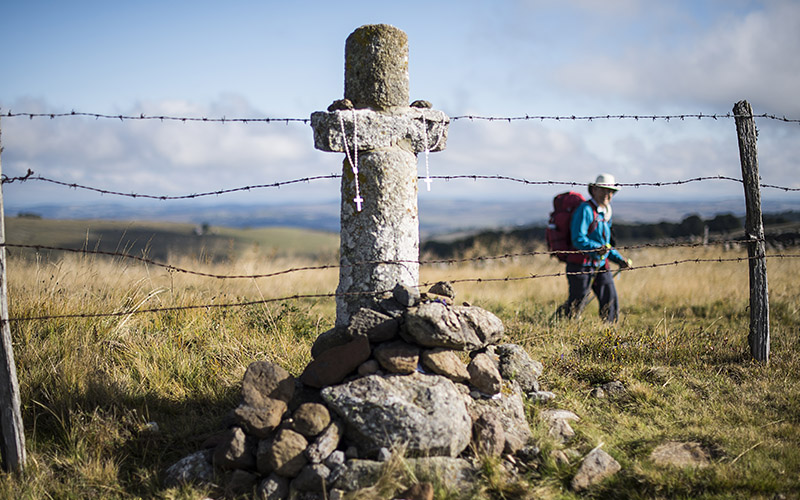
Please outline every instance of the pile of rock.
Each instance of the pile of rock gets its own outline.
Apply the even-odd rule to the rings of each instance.
[[[540,393],[537,379],[543,367],[516,344],[498,344],[505,332],[501,321],[489,311],[466,304],[454,306],[452,286],[440,282],[426,294],[400,285],[376,302],[381,310],[361,309],[346,326],[338,326],[320,335],[311,349],[313,359],[296,380],[278,365],[263,360],[249,365],[242,383],[242,402],[233,412],[233,424],[226,434],[206,444],[209,448],[181,460],[168,470],[167,483],[223,480],[226,490],[237,494],[255,490],[260,499],[296,498],[320,498],[323,487],[328,497],[371,485],[396,446],[402,447],[410,465],[420,473],[430,473],[454,488],[470,480],[475,452],[496,455],[526,453],[530,432],[523,408],[523,394],[545,400],[548,393]]]

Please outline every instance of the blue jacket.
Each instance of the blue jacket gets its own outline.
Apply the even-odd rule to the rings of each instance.
[[[596,211],[596,205],[591,198],[577,207],[571,217],[570,231],[572,244],[576,250],[595,250],[586,253],[584,264],[599,268],[605,266],[606,258],[618,264],[626,261],[616,249],[610,248],[611,240],[611,220],[605,220],[605,213]]]

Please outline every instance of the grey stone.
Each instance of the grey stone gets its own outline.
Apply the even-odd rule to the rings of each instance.
[[[281,422],[281,420],[287,409],[287,405],[284,401],[268,399],[261,403],[266,406],[258,407],[254,407],[243,403],[236,408],[233,413],[236,423],[240,426],[246,429],[247,433],[260,438],[264,438],[271,434],[274,430]]]
[[[408,42],[407,36],[402,30],[386,24],[363,25],[349,35],[345,43],[345,86],[344,97],[350,100],[356,108],[369,108],[383,110],[409,105]]]
[[[311,348],[311,355],[313,359],[315,359],[328,349],[346,344],[352,341],[354,337],[348,327],[341,325],[337,325],[319,335],[315,340]]]
[[[475,472],[474,467],[466,460],[457,458],[443,457],[430,457],[428,458],[416,458],[406,459],[409,466],[414,472],[416,477],[420,480],[424,480],[435,479],[448,488],[464,490],[471,487]]]
[[[381,462],[385,462],[389,460],[390,459],[392,455],[388,448],[383,447],[378,451],[376,459]]]
[[[347,375],[356,370],[358,366],[369,358],[371,351],[368,339],[364,337],[357,337],[345,344],[331,348],[321,353],[319,357],[307,365],[300,378],[304,384],[316,388],[320,388],[341,382]]]
[[[317,437],[313,443],[309,445],[305,452],[310,462],[315,463],[319,463],[324,461],[335,451],[339,444],[344,430],[342,425],[338,422],[334,421],[321,433]]]
[[[256,492],[258,500],[285,500],[289,495],[289,483],[288,479],[276,474],[270,474],[267,478],[262,481],[259,485]]]
[[[432,108],[432,104],[428,101],[424,100],[416,100],[411,103],[410,107],[421,108]]]
[[[301,491],[312,492],[321,492],[323,489],[331,472],[325,464],[310,464],[303,467],[300,472],[291,483],[291,488]]]
[[[623,394],[627,391],[621,381],[613,381],[594,387],[590,393],[590,396],[600,399],[608,397],[615,397]]]
[[[419,361],[419,348],[415,346],[402,341],[392,341],[394,342],[385,343],[378,345],[374,350],[373,354],[375,358],[385,370],[391,373],[409,374],[416,371]]]
[[[547,421],[560,420],[568,420],[579,421],[580,417],[574,413],[568,410],[558,409],[548,409],[540,412],[540,418]]]
[[[346,460],[346,457],[344,452],[340,450],[332,451],[324,461],[325,465],[332,470],[339,466],[344,464]]]
[[[293,490],[290,485],[290,500],[328,500],[322,492],[314,492],[302,491],[294,489]]]
[[[405,462],[411,472],[420,480],[431,479],[435,478],[437,483],[451,489],[464,489],[470,487],[476,470],[467,460],[448,457],[428,457],[426,458],[406,458]],[[377,481],[380,476],[384,462],[354,459],[347,461],[345,465],[341,467],[336,478],[333,482],[333,487],[339,489],[347,491],[353,491],[371,486]]]
[[[578,470],[571,482],[571,487],[574,491],[579,492],[584,490],[610,476],[618,472],[621,468],[620,464],[612,457],[602,449],[596,448],[585,457]]]
[[[346,426],[346,438],[359,448],[359,456],[374,456],[381,447],[391,448],[394,444],[405,443],[410,454],[421,453],[432,455],[456,456],[470,443],[472,423],[463,398],[453,382],[441,376],[416,373],[410,375],[371,375],[344,384],[323,389],[322,396],[330,408],[342,417]]]
[[[547,391],[535,391],[528,393],[528,396],[531,401],[542,402],[547,402],[555,399],[557,397],[554,393]]]
[[[420,301],[420,293],[418,288],[398,283],[392,291],[394,299],[402,306],[407,308],[415,306]]]
[[[373,359],[369,359],[360,365],[357,370],[358,375],[365,376],[375,374],[380,371],[380,365],[377,361]]]
[[[423,366],[434,373],[445,376],[450,379],[456,382],[464,382],[468,381],[470,376],[465,365],[458,356],[452,349],[442,348],[436,348],[422,351],[421,360]]]
[[[314,132],[314,142],[315,148],[323,151],[343,153],[345,150],[341,131],[344,124],[348,146],[352,155],[352,142],[353,124],[355,119],[358,136],[359,160],[362,153],[396,147],[401,144],[413,154],[425,151],[427,134],[427,145],[431,153],[445,150],[448,136],[447,128],[450,120],[444,112],[432,109],[407,108],[394,109],[391,113],[383,113],[368,109],[338,110],[327,112],[315,112],[311,114],[311,126]]]
[[[580,421],[579,417],[571,411],[559,409],[549,409],[543,411],[539,414],[541,419],[548,423],[548,434],[552,437],[561,442],[566,442],[574,437],[575,433],[568,421]]]
[[[255,455],[256,442],[252,439],[249,439],[243,430],[239,427],[234,427],[228,433],[226,437],[214,450],[213,461],[214,465],[224,470],[241,469],[254,469],[256,464]]]
[[[331,420],[329,411],[323,404],[317,403],[306,403],[299,406],[292,416],[292,429],[309,438],[315,437],[329,425]]]
[[[555,419],[550,422],[548,432],[549,435],[560,442],[567,442],[575,436],[575,432],[567,420],[559,419]]]
[[[212,462],[213,450],[202,450],[185,457],[169,467],[166,471],[164,482],[165,488],[176,487],[183,484],[203,484],[212,483],[214,479],[214,471]]]
[[[540,458],[541,452],[540,447],[530,444],[525,446],[524,446],[515,453],[515,456],[519,458],[525,462],[529,464],[536,461]]]
[[[483,353],[478,353],[467,366],[467,370],[470,376],[470,382],[475,388],[481,392],[490,395],[498,394],[502,386],[502,378],[495,364],[487,354]]]
[[[273,463],[270,459],[271,449],[274,439],[274,435],[265,439],[259,441],[256,451],[256,468],[259,473],[263,475],[267,475],[274,472]]]
[[[505,445],[505,432],[500,418],[496,413],[490,412],[484,412],[473,425],[473,437],[477,451],[488,456],[499,457],[503,453]]]
[[[497,414],[505,432],[505,438],[504,454],[512,454],[526,445],[531,436],[531,432],[527,421],[521,392],[517,383],[505,381],[501,391],[494,398],[471,400],[469,411],[474,421],[487,412]]]
[[[280,429],[272,440],[268,440],[264,451],[263,449],[265,465],[264,469],[285,477],[293,477],[297,475],[302,468],[307,462],[304,452],[308,445],[306,439],[300,434],[288,429]]]
[[[225,490],[234,495],[252,494],[258,482],[258,477],[254,474],[245,470],[238,469],[231,472],[227,478]]]
[[[507,343],[498,346],[496,351],[499,356],[500,363],[500,372],[503,378],[510,380],[516,380],[520,385],[523,392],[539,391],[538,377],[542,374],[543,366],[541,362],[533,360],[524,348],[520,345]]]
[[[330,478],[334,488],[346,491],[353,491],[371,486],[379,479],[384,463],[376,461],[359,459],[348,459],[345,464],[333,472]]]
[[[327,110],[330,112],[338,110],[350,110],[354,109],[353,103],[348,99],[340,99],[338,100],[334,100],[332,104],[328,106]]]
[[[650,455],[650,459],[658,465],[670,465],[678,467],[689,467],[702,468],[711,465],[711,455],[709,451],[699,443],[695,442],[673,442],[675,441],[662,444],[656,447]]]
[[[399,321],[395,318],[371,309],[361,308],[356,314],[352,316],[348,328],[348,330],[352,336],[366,336],[373,343],[385,342],[390,340],[397,336],[399,329]]]
[[[395,319],[401,322],[406,310],[406,308],[402,306],[391,296],[391,292],[386,292],[387,296],[379,296],[377,300],[377,305],[382,312]],[[402,336],[402,328],[400,328],[400,333]]]
[[[429,292],[436,295],[440,295],[455,299],[455,292],[453,287],[451,283],[446,281],[440,281],[433,285],[429,290]]]
[[[354,176],[349,166],[345,166],[342,175],[342,196],[340,212],[340,274],[336,300],[337,304],[336,324],[348,324],[352,316],[361,308],[376,309],[380,300],[373,294],[377,290],[389,290],[399,282],[409,286],[417,285],[419,273],[418,257],[419,239],[418,214],[416,191],[417,168],[415,154],[399,147],[359,152],[359,174],[360,196],[364,201],[360,212],[352,200],[356,199]]]
[[[267,361],[259,361],[249,364],[242,381],[242,392],[244,403],[250,406],[259,408],[269,406],[272,400],[278,400],[288,404],[294,393],[295,384],[294,380],[288,372],[278,365]]]
[[[406,311],[404,330],[405,334],[418,344],[427,347],[444,347],[453,349],[475,351],[501,339],[504,330],[502,323],[494,314],[477,307],[449,306],[436,302],[427,302]]]
[[[342,490],[338,489],[332,489],[329,493],[328,499],[326,500],[344,500],[345,498],[346,492]]]
[[[612,381],[607,383],[600,386],[600,387],[607,395],[612,397],[617,396],[623,394],[627,391],[621,381]]]

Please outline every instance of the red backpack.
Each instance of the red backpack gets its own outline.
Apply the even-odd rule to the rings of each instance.
[[[571,245],[570,223],[572,214],[577,207],[586,200],[582,194],[572,191],[558,194],[553,200],[553,205],[554,211],[550,213],[549,221],[545,233],[548,249],[549,251],[554,252],[553,256],[564,262],[581,263],[585,263],[585,258],[583,254],[579,253],[561,253],[559,252],[572,251],[576,249]],[[596,225],[596,221],[593,221],[592,225]],[[593,230],[590,225],[590,232]]]

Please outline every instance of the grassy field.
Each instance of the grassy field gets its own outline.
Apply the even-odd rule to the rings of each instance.
[[[546,404],[528,403],[531,428],[542,451],[542,461],[524,474],[513,475],[489,459],[474,492],[437,492],[437,498],[578,498],[567,488],[582,455],[600,444],[623,465],[620,473],[582,495],[594,498],[799,498],[800,482],[800,260],[769,259],[772,336],[771,362],[765,366],[748,360],[748,272],[746,262],[693,263],[627,271],[618,276],[623,320],[612,329],[596,320],[597,303],[591,304],[582,320],[553,323],[549,317],[566,295],[565,277],[493,282],[486,279],[553,273],[563,270],[553,259],[537,256],[475,263],[423,266],[420,281],[452,280],[459,299],[494,311],[506,324],[506,341],[519,343],[544,364],[543,388],[557,393],[557,400]],[[305,299],[226,308],[206,307],[169,312],[134,314],[138,310],[156,307],[234,303],[303,294],[325,294],[335,291],[338,270],[301,271],[263,279],[216,279],[184,274],[123,259],[70,254],[48,259],[28,255],[13,256],[8,266],[11,317],[24,318],[73,313],[120,312],[118,317],[51,319],[12,322],[12,333],[20,383],[29,461],[23,475],[0,474],[0,498],[202,498],[215,493],[201,488],[164,489],[161,484],[164,468],[197,449],[205,438],[220,430],[224,416],[238,403],[240,379],[249,362],[268,358],[297,376],[308,361],[312,341],[334,323],[333,299]],[[308,257],[291,257],[276,250],[268,260],[252,248],[220,261],[171,255],[169,264],[216,274],[265,273],[320,263]],[[648,456],[657,445],[671,440],[699,442],[712,452],[712,465],[701,469],[656,466]],[[740,257],[743,252],[680,248],[635,250],[630,254],[638,266],[690,258]],[[550,439],[537,414],[544,408],[567,408],[582,417],[573,426],[578,436],[565,446]],[[620,380],[628,391],[616,398],[598,399],[588,396],[595,384]],[[568,464],[555,462],[549,452],[560,448],[578,451]]]
[[[296,256],[331,259],[338,251],[338,235],[326,232],[280,227],[249,229],[236,229],[212,226],[206,227],[183,223],[92,220],[60,220],[25,217],[6,218],[7,243],[14,244],[97,250],[105,252],[120,252],[157,259],[192,258],[197,260],[218,262],[240,258],[244,255],[259,253],[268,257],[281,256]],[[30,254],[26,250],[10,249],[11,254]]]

